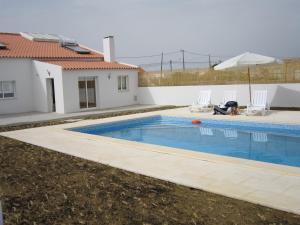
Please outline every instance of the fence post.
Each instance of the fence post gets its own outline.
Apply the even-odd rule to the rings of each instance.
[[[162,77],[163,63],[163,51],[161,54],[161,68],[160,73],[162,79]]]
[[[184,54],[184,50],[181,50],[182,54],[182,61],[183,71],[185,71],[185,61]]]
[[[288,63],[286,61],[285,66],[285,83],[287,83],[287,77],[288,65],[287,66]]]

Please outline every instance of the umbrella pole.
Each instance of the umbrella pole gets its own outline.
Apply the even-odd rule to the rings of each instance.
[[[250,100],[250,104],[252,104],[252,98],[251,95],[252,97],[251,90],[251,86],[250,73],[250,69],[248,65],[248,80],[249,92]]]

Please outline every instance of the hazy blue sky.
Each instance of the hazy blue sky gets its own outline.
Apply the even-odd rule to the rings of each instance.
[[[117,49],[117,56],[134,56],[154,54],[184,49],[205,54],[209,53],[214,55],[231,56],[247,51],[251,51],[267,55],[280,57],[285,56],[300,56],[300,0],[85,0],[0,0],[0,31],[11,32],[27,31],[32,32],[57,33],[73,38],[84,44],[102,51],[102,38],[106,35],[114,35]],[[200,56],[190,55],[191,60],[201,60]],[[151,58],[142,60],[146,62],[159,61],[159,59]],[[173,60],[180,59],[180,55],[173,55]],[[126,59],[122,61],[135,61]]]

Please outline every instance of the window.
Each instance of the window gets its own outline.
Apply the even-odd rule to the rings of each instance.
[[[118,76],[118,91],[125,91],[129,90],[128,85],[129,87],[128,80],[129,79],[128,76]]]
[[[77,45],[65,45],[64,47],[68,49],[76,52],[80,54],[89,54],[90,52],[90,51],[81,47]]]
[[[15,81],[0,81],[0,99],[14,98],[15,97],[16,89]]]
[[[7,47],[5,44],[0,42],[0,51],[2,49],[6,49]]]

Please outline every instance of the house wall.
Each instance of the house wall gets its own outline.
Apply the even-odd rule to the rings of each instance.
[[[200,90],[211,90],[212,94],[211,98],[212,104],[221,104],[223,97],[223,92],[226,90],[237,90],[237,100],[239,105],[244,106],[248,104],[249,100],[249,92],[248,85],[210,85],[188,86],[175,86],[153,87],[138,87],[138,95],[140,104],[147,104],[170,105],[189,105],[197,99]],[[252,90],[268,90],[268,102],[271,107],[300,107],[300,84],[288,84],[258,84],[252,85]]]
[[[138,100],[135,100],[135,96],[137,96],[138,82],[138,78],[137,71],[133,70],[74,70],[70,71],[62,71],[63,83],[63,88],[65,104],[64,107],[66,113],[82,111],[79,106],[79,98],[78,81],[79,77],[96,77],[96,91],[97,109],[103,109],[124,106],[138,104]],[[117,77],[121,75],[129,75],[129,90],[124,92],[118,92],[118,84]]]
[[[12,99],[0,99],[0,114],[20,113],[37,111],[40,112],[50,112],[51,108],[49,104],[49,82],[47,86],[47,79],[51,78],[54,79],[56,107],[56,113],[63,113],[83,111],[79,107],[79,101],[78,78],[86,76],[96,77],[97,103],[97,108],[101,109],[117,107],[136,104],[138,103],[134,96],[137,96],[138,80],[137,71],[129,70],[87,70],[63,71],[60,66],[50,64],[38,61],[28,59],[0,59],[0,80],[16,81],[16,97]],[[117,88],[118,84],[117,79],[118,75],[129,75],[129,90],[124,92],[119,92]],[[110,80],[108,77],[110,74]]]
[[[15,58],[10,59],[4,58],[6,59],[0,59],[0,81],[16,81],[16,97],[12,99],[0,99],[0,114],[17,113],[29,112],[34,110],[33,103],[34,102],[33,97],[32,71],[32,65],[31,60],[23,59],[13,59]]]
[[[55,94],[56,106],[56,113],[65,113],[64,102],[63,86],[62,75],[62,70],[60,66],[50,64],[38,61],[32,61],[33,69],[33,80],[34,102],[33,106],[35,111],[44,112],[50,112],[51,110],[49,104],[49,85],[47,85],[47,79],[52,78],[54,79]]]

